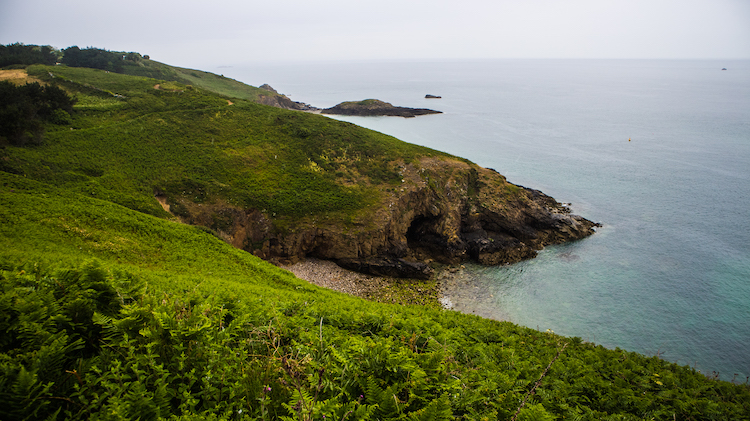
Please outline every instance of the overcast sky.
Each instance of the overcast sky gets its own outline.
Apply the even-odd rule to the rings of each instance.
[[[230,65],[256,61],[371,59],[536,58],[698,58],[717,59],[750,58],[750,0],[428,0],[212,0],[128,0],[124,1],[90,0],[0,0],[0,43],[48,44],[59,48],[92,46],[117,51],[136,51],[168,64],[187,67]]]

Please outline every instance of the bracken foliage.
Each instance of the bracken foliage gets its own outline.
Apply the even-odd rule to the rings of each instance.
[[[439,309],[378,304],[320,289],[230,246],[202,230],[139,213],[117,205],[56,189],[6,172],[0,179],[1,221],[0,302],[0,397],[10,405],[0,406],[0,419],[282,419],[509,419],[518,411],[517,419],[748,419],[750,394],[747,386],[712,380],[690,368],[619,350],[610,350],[579,340]]]

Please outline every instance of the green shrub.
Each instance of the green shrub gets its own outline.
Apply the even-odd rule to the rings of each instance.
[[[41,143],[42,137],[44,131],[43,122],[48,121],[58,124],[68,124],[71,120],[69,113],[75,101],[61,89],[55,86],[43,86],[36,82],[19,86],[13,84],[7,81],[0,81],[0,138],[5,138],[10,144],[18,146]]]

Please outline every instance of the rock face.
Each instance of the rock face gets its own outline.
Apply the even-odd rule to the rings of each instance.
[[[283,95],[260,95],[258,101],[261,104],[273,106],[279,108],[292,110],[309,111],[315,111],[319,110],[319,109],[308,104],[293,101],[287,97]]]
[[[360,116],[389,116],[412,117],[429,114],[437,114],[442,112],[434,110],[419,108],[411,108],[394,106],[389,103],[374,99],[368,99],[363,101],[343,102],[333,107],[321,110],[323,114],[345,115]]]
[[[272,87],[268,84],[264,84],[258,87],[261,89],[263,89],[272,92],[276,94],[278,94],[278,92]]]
[[[269,95],[259,95],[258,102],[262,104],[284,109],[306,111],[319,111],[319,109],[308,104],[300,102],[293,101],[284,95],[280,94],[272,87],[268,84],[262,84],[259,88],[269,91]]]
[[[512,263],[535,256],[537,251],[547,245],[580,239],[592,234],[597,224],[570,213],[568,208],[541,192],[509,183],[497,172],[455,159],[423,158],[418,161],[400,165],[403,180],[400,186],[382,190],[378,204],[360,214],[349,225],[337,220],[325,220],[319,216],[301,221],[290,228],[281,229],[272,217],[254,209],[241,209],[220,203],[209,205],[178,202],[185,222],[210,227],[231,244],[270,261],[293,263],[308,256],[335,261],[344,267],[366,273],[396,277],[427,278],[432,274],[431,262],[454,264],[469,260],[488,265]]]

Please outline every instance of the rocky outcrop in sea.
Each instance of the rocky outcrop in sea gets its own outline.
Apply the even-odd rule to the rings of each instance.
[[[386,102],[375,99],[369,99],[360,101],[343,102],[333,107],[320,110],[324,114],[360,116],[386,116],[415,117],[420,115],[435,114],[442,113],[439,111],[422,108],[412,108],[396,106]]]

